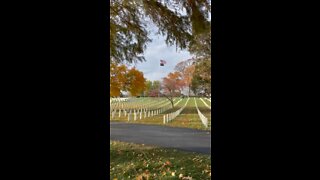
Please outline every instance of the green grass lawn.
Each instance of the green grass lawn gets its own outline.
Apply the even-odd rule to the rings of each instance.
[[[202,98],[207,104],[207,105],[211,106],[211,101],[207,100],[209,99],[203,98]]]
[[[135,179],[139,180],[168,179],[172,180],[185,179],[202,180],[211,179],[211,155],[207,155],[189,152],[186,152],[173,149],[161,148],[136,144],[120,142],[118,141],[110,141],[110,180],[120,180]]]
[[[194,98],[190,98],[187,105],[180,115],[175,118],[175,119],[168,123],[169,126],[180,127],[192,128],[197,129],[205,130],[209,130],[209,128],[204,127],[204,126],[201,121],[196,108],[195,106],[195,102]],[[198,99],[197,97],[196,100]]]

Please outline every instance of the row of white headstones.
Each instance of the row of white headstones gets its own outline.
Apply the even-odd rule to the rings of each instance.
[[[128,98],[110,98],[110,104],[114,102],[124,102],[128,101]]]
[[[162,104],[165,104],[169,102],[165,99],[155,99],[157,100],[146,101],[136,100],[129,102],[115,102],[111,104],[110,105],[111,111],[113,111],[113,109],[145,109],[145,108],[149,109],[153,109],[159,107],[157,106],[162,106]]]
[[[135,122],[138,118],[140,119],[144,118],[151,117],[158,115],[166,111],[171,108],[170,106],[170,102],[167,103],[161,106],[157,109],[152,110],[148,109],[137,109],[139,110],[133,109],[128,110],[124,109],[120,109],[117,111],[116,109],[112,110],[111,115],[111,119],[114,119],[117,114],[119,118],[123,115],[124,117],[128,117],[128,121],[134,120]],[[164,117],[167,117],[164,123],[169,121],[173,119],[173,113],[169,113],[171,114],[165,114]],[[175,105],[176,105],[182,101],[182,99],[179,100],[179,101],[174,104]],[[182,111],[181,108],[179,114]],[[176,112],[175,112],[176,114],[179,110]]]
[[[163,104],[157,108],[155,109],[142,108],[138,109],[118,109],[118,113],[117,112],[117,109],[113,109],[111,112],[111,119],[114,119],[116,115],[116,114],[119,114],[118,115],[119,119],[123,113],[124,117],[128,117],[128,121],[132,120],[132,118],[135,122],[138,118],[138,115],[140,119],[154,116],[162,113],[170,109],[170,102],[167,102],[166,100],[165,104]],[[179,103],[182,99],[181,99],[175,104]]]
[[[205,105],[207,107],[210,109],[211,109],[211,105],[210,107],[201,97],[200,99]],[[209,100],[208,97],[207,99]],[[210,101],[211,103],[211,100]]]
[[[124,110],[128,112],[130,109],[132,110],[136,109],[135,110],[145,109],[145,111],[148,111],[160,109],[165,109],[167,110],[171,108],[171,102],[166,99],[158,99],[147,102],[139,101],[127,103],[118,103],[118,104],[111,107],[111,111],[109,112],[113,112],[113,111],[122,109],[123,112]],[[178,98],[177,98],[173,100],[175,101],[174,102],[178,100],[179,103],[182,99]]]
[[[119,117],[121,117],[121,115],[128,118],[128,121],[132,120],[136,121],[138,118],[139,115],[139,119],[150,117],[152,117],[161,113],[166,110],[164,109],[166,108],[159,108],[161,109],[153,110],[148,110],[144,109],[138,110],[132,109],[134,110],[129,110],[127,113],[127,110],[123,110],[119,109],[118,114]],[[111,113],[111,118],[114,119],[117,112],[116,110]]]
[[[135,122],[138,118],[139,115],[139,119],[156,116],[170,109],[170,107],[166,106],[167,107],[162,107],[154,110],[144,109],[140,109],[136,110],[136,109],[131,110],[122,109],[124,110],[119,109],[118,112],[120,118],[123,112],[124,117],[128,117],[128,121],[134,120]],[[174,112],[165,114],[163,116],[163,123],[165,124],[170,122],[176,118],[178,116],[179,116],[186,106],[189,100],[189,98],[188,98],[185,104],[181,108]],[[205,127],[208,127],[208,118],[203,115],[199,109],[196,102],[196,99],[194,98],[195,103],[198,114],[202,123]],[[113,120],[117,112],[116,108],[115,110],[113,110],[111,114],[111,117]],[[201,97],[200,99],[207,107],[211,109],[211,108]],[[175,106],[183,99],[181,99],[177,102],[176,102],[174,106]],[[170,103],[168,104],[164,104],[166,105],[170,105]]]
[[[199,109],[197,103],[195,99],[194,98],[195,102],[196,108],[199,116],[203,125],[207,128],[208,126],[208,118],[203,115]],[[211,109],[212,108],[208,106],[202,99],[203,98],[200,98],[205,105]]]
[[[181,108],[174,112],[166,114],[163,116],[163,124],[164,124],[168,123],[174,119],[183,111],[187,104],[190,98],[188,98],[186,102]],[[178,104],[181,100],[178,102],[177,102]]]

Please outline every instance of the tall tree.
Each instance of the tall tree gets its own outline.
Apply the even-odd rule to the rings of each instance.
[[[209,28],[207,30],[200,34],[195,35],[191,42],[189,47],[188,49],[190,53],[196,56],[197,60],[199,60],[207,58],[211,58],[211,23]]]
[[[182,79],[184,82],[184,87],[187,87],[188,89],[188,94],[190,97],[191,84],[193,75],[195,68],[195,60],[193,59],[187,59],[189,60],[182,61],[178,63],[175,67],[175,70],[181,73]]]
[[[172,72],[174,73],[169,73],[167,77],[163,78],[162,88],[163,92],[163,95],[171,102],[172,108],[174,107],[173,98],[181,95],[181,91],[184,84],[181,73],[179,72]]]
[[[184,49],[188,48],[193,38],[198,34],[202,34],[208,30],[210,25],[210,22],[208,17],[211,11],[211,0],[130,0],[110,0],[110,42],[111,60],[117,62],[131,62],[144,61],[143,53],[148,42],[150,42],[149,35],[147,30],[147,21],[150,21],[158,27],[158,33],[166,36],[166,42],[169,46],[175,44],[179,48]],[[181,14],[184,10],[185,14]]]
[[[148,80],[145,82],[146,89],[145,87],[144,96],[149,96],[150,92],[152,89],[152,81]]]
[[[146,84],[145,94],[146,96],[157,97],[160,95],[160,81],[151,81],[147,80],[145,84]]]
[[[206,96],[209,96],[211,93],[211,60],[209,59],[203,59],[205,60],[198,61],[196,62],[195,71],[192,80],[191,87],[193,91],[197,94],[201,93],[202,94]]]
[[[110,96],[112,97],[116,97],[120,96],[121,92],[121,90],[123,90],[124,85],[125,87],[126,79],[127,67],[124,65],[119,65],[115,63],[111,63],[110,66]]]

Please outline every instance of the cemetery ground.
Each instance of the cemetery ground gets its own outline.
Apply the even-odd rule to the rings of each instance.
[[[125,102],[120,105],[116,108],[116,112],[114,116],[110,115],[111,122],[122,122],[142,124],[147,124],[164,125],[168,126],[177,127],[191,128],[205,130],[211,130],[211,108],[206,107],[208,106],[211,107],[211,103],[208,99],[204,98],[196,98],[190,97],[189,102],[187,99],[189,98],[175,98],[174,101],[175,106],[172,109],[170,102],[165,98],[137,98],[131,102]],[[119,109],[121,109],[121,105],[125,107],[126,111],[130,109],[134,109],[138,110],[140,109],[135,107],[138,105],[141,104],[145,105],[144,107],[154,110],[164,106],[164,107],[168,108],[164,112],[148,117],[148,114],[145,115],[143,111],[141,120],[138,113],[135,121],[133,116],[129,121],[128,119],[127,111],[124,115],[124,111],[120,112],[121,116],[119,118]],[[186,104],[186,106],[180,114],[171,121],[164,124],[163,119],[164,114],[175,112]],[[198,108],[201,113],[207,118],[208,122],[208,127],[204,126],[198,114],[195,103],[197,103]]]
[[[174,109],[166,98],[133,98],[126,102],[110,102],[111,108],[110,121],[110,179],[116,180],[125,179],[149,180],[154,179],[198,179],[200,180],[211,179],[211,100],[203,98],[174,98]],[[164,115],[176,112],[182,110],[169,120],[171,121],[164,121]],[[205,122],[200,118],[200,113],[206,118]]]
[[[156,179],[197,179],[202,180],[211,179],[211,155],[207,155],[189,152],[185,152],[174,149],[162,148],[140,144],[127,143],[116,141],[110,141],[110,179],[116,180],[127,179],[147,180]]]

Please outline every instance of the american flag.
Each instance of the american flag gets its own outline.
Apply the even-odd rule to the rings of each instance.
[[[162,64],[166,64],[166,61],[164,60],[160,60],[161,65]]]

